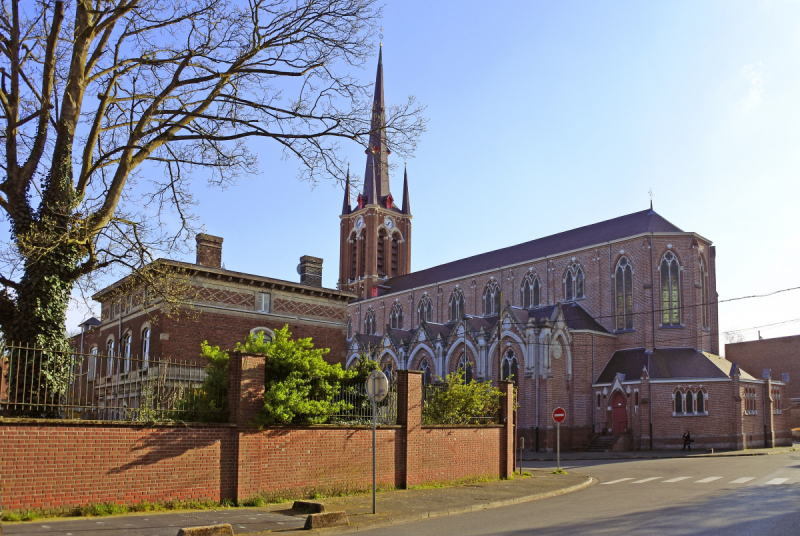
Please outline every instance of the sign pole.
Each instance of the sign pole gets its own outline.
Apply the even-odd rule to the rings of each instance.
[[[373,466],[372,485],[373,483],[372,498],[372,513],[376,515],[376,411],[376,401],[374,396],[372,397],[372,418],[373,424],[372,428]],[[377,392],[376,385],[377,377],[373,376],[373,392]]]
[[[561,467],[560,466],[560,422],[557,422],[557,468],[560,472]]]

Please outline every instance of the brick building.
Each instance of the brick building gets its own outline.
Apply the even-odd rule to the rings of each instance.
[[[124,356],[155,357],[189,361],[198,359],[201,343],[207,340],[210,344],[231,349],[249,334],[264,331],[266,336],[287,324],[295,337],[312,337],[317,347],[330,348],[329,361],[343,363],[345,354],[345,318],[347,302],[355,296],[349,292],[321,287],[323,259],[303,256],[298,268],[301,278],[299,283],[239,272],[222,268],[221,257],[223,238],[200,233],[197,237],[196,264],[168,260],[158,260],[164,265],[178,269],[188,276],[190,298],[186,304],[187,314],[167,315],[162,304],[156,302],[147,307],[142,306],[142,290],[127,294],[118,292],[127,284],[127,277],[94,294],[93,299],[101,303],[102,319],[88,319],[82,326],[82,333],[72,339],[73,345],[84,353]]]
[[[772,374],[781,375],[788,372],[789,378],[800,379],[800,335],[789,336],[727,344],[725,346],[725,356],[729,361],[737,363],[745,369],[760,373],[769,368]],[[790,382],[787,388],[788,396],[793,403],[800,403],[800,382]]]
[[[358,294],[347,310],[348,366],[352,366],[363,352],[373,353],[387,372],[399,369],[422,370],[427,382],[461,369],[471,379],[496,381],[511,378],[519,385],[518,430],[535,449],[553,449],[555,432],[550,414],[558,405],[568,411],[561,435],[574,448],[584,447],[603,435],[612,436],[616,448],[680,448],[682,433],[688,429],[699,445],[727,448],[781,444],[792,441],[780,405],[786,398],[784,382],[749,374],[719,356],[715,249],[710,240],[697,233],[684,231],[655,212],[654,208],[411,273],[411,227],[408,176],[404,177],[402,207],[396,207],[390,189],[386,139],[376,134],[368,147],[364,188],[354,207],[346,190],[341,217],[341,249],[339,287]],[[383,64],[379,61],[373,112],[374,132],[383,132]]]

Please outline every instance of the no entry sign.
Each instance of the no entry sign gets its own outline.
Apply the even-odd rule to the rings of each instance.
[[[564,421],[566,417],[566,412],[563,408],[559,407],[553,411],[552,417],[553,419],[556,423],[560,423]]]

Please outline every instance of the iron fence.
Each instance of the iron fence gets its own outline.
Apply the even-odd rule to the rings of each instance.
[[[367,393],[365,381],[350,381],[341,383],[338,391],[332,399],[333,405],[339,409],[329,416],[328,422],[332,424],[349,425],[371,425],[373,416],[372,402]],[[395,388],[395,382],[391,382],[389,392],[385,398],[376,405],[376,423],[384,425],[392,425],[397,423],[397,392]]]
[[[454,385],[446,382],[423,385],[422,394],[422,423],[428,425],[457,425],[496,424],[500,422],[500,413],[499,398],[488,394],[494,388],[490,382],[479,382],[471,381],[468,386]]]
[[[227,421],[225,393],[209,392],[204,383],[207,377],[205,364],[193,361],[124,355],[119,356],[58,351],[20,345],[0,345],[0,415],[7,416],[94,420],[141,421]]]

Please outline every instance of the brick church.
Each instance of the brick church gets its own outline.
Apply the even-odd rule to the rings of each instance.
[[[382,54],[378,64],[373,110],[373,131],[366,157],[364,188],[353,205],[348,180],[341,216],[339,289],[358,295],[347,307],[347,366],[353,366],[364,352],[376,356],[385,372],[401,369],[422,370],[427,383],[460,369],[467,379],[482,381],[512,380],[518,387],[517,429],[529,449],[553,450],[555,431],[551,415],[556,406],[566,409],[567,417],[560,430],[565,448],[603,447],[617,450],[681,448],[683,432],[689,431],[697,446],[736,449],[792,444],[784,408],[787,399],[784,371],[745,370],[719,356],[715,246],[700,233],[685,231],[649,209],[415,272],[411,272],[411,215],[407,171],[404,175],[401,205],[392,196],[388,165],[389,152],[383,127],[384,111]]]

